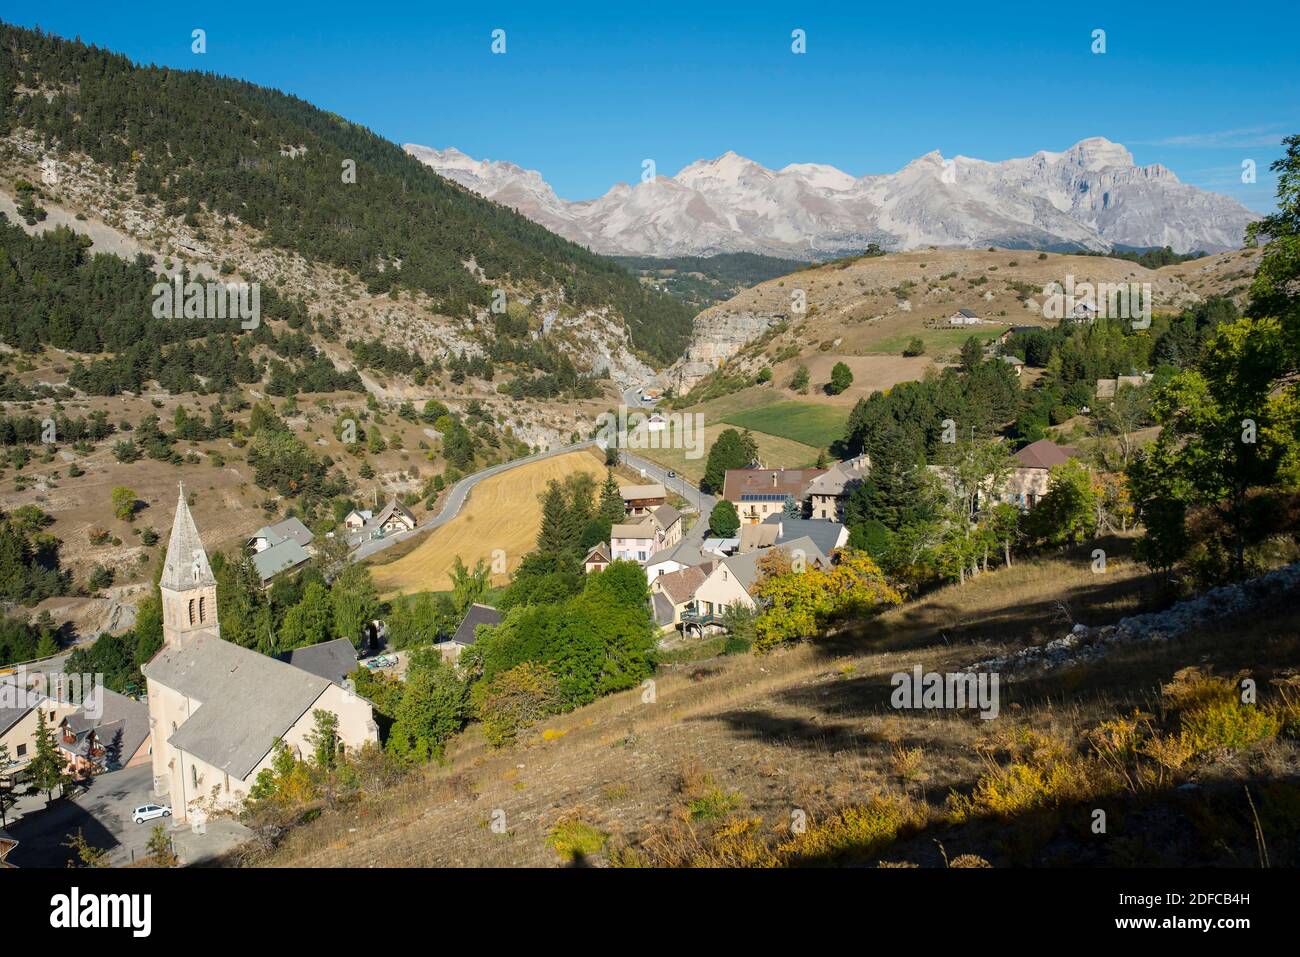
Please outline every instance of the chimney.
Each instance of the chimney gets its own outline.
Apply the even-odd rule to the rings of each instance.
[[[772,474],[772,487],[775,488],[778,483],[777,473],[774,471]]]

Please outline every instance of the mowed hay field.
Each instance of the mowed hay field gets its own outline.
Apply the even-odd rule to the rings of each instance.
[[[451,589],[449,573],[458,554],[467,567],[473,567],[480,557],[491,564],[494,549],[504,550],[509,571],[513,572],[524,554],[534,549],[542,515],[539,497],[551,480],[560,480],[582,471],[601,481],[605,472],[599,460],[588,451],[578,451],[529,463],[484,480],[472,489],[459,514],[447,524],[427,534],[416,548],[391,563],[372,565],[373,579],[383,595]],[[504,584],[506,575],[493,575],[495,584]]]

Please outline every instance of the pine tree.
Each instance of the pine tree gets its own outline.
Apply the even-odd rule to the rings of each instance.
[[[35,754],[28,766],[28,772],[33,783],[38,789],[47,791],[47,800],[52,799],[52,792],[56,788],[62,789],[70,780],[65,770],[66,763],[59,754],[53,730],[47,723],[44,711],[38,708],[35,742]]]
[[[607,470],[607,476],[602,486],[599,509],[599,516],[602,521],[612,524],[622,521],[625,515],[625,508],[618,483],[613,476],[612,471]]]

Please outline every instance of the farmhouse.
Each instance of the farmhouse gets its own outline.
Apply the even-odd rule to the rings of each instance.
[[[624,503],[625,513],[629,516],[639,516],[644,515],[666,504],[667,494],[664,484],[658,483],[620,486],[620,494]]]
[[[213,807],[238,808],[261,770],[270,765],[277,738],[301,755],[315,724],[314,711],[334,714],[341,747],[358,748],[379,738],[370,703],[320,676],[221,639],[215,578],[181,490],[160,584],[164,645],[142,669],[147,681],[155,793],[168,792],[177,821],[188,820],[197,802],[210,802]]]
[[[817,477],[810,483],[808,491],[811,501],[811,518],[835,521],[843,521],[845,505],[854,488],[861,484],[870,471],[870,456],[863,454],[854,458],[833,464],[824,474]]]
[[[953,313],[948,319],[949,326],[967,326],[983,324],[984,320],[980,318],[976,312],[967,308],[962,308]]]
[[[786,500],[793,500],[801,509],[812,482],[828,470],[817,468],[793,469],[770,469],[746,468],[726,470],[722,497],[734,505],[743,523],[758,524],[771,515],[783,512]]]
[[[1078,455],[1077,449],[1058,445],[1047,439],[1043,439],[1029,445],[1014,454],[1014,458],[1018,465],[1008,478],[1002,499],[1006,502],[1027,509],[1033,508],[1046,492],[1048,487],[1050,469],[1066,462]]]

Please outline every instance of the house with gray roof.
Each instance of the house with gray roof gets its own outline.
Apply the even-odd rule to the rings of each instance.
[[[490,606],[474,602],[469,608],[451,637],[441,642],[436,643],[445,660],[456,661],[463,650],[476,642],[476,631],[480,625],[495,626],[501,623],[502,616],[500,611]]]
[[[76,711],[64,718],[60,728],[60,747],[78,762],[93,763],[97,768],[109,771],[127,767],[132,767],[149,762],[152,749],[152,737],[146,704],[102,686],[97,686]]]
[[[252,562],[261,581],[264,585],[269,582],[277,575],[289,570],[298,568],[310,561],[310,555],[295,539],[286,539],[252,555]]]
[[[358,661],[356,648],[349,639],[342,638],[294,649],[277,656],[287,664],[323,678],[339,686],[343,686],[347,676],[357,669]]]
[[[303,549],[307,549],[315,538],[313,534],[297,517],[290,517],[274,524],[262,527],[248,540],[247,546],[255,552],[260,552],[289,540],[297,542]]]

